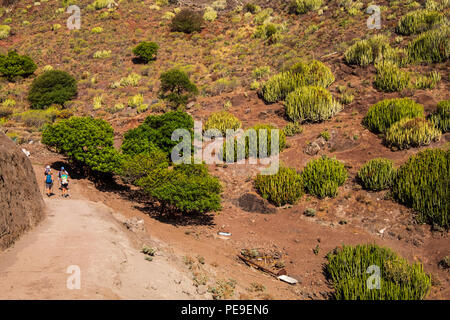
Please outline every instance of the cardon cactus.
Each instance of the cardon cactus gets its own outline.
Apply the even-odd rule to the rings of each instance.
[[[412,147],[417,147],[425,145],[429,145],[432,141],[438,141],[441,136],[440,130],[434,126],[434,124],[429,122],[423,118],[416,118],[412,119],[406,118],[394,123],[389,129],[386,134],[386,142],[389,146],[398,148],[399,149],[406,149]]]
[[[369,161],[361,167],[357,175],[362,184],[365,189],[376,191],[387,189],[391,186],[395,177],[396,171],[391,160],[382,158],[377,158]]]

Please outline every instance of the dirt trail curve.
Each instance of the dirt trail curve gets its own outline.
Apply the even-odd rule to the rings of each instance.
[[[120,222],[120,217],[103,204],[80,199],[64,199],[55,196],[45,200],[47,207],[47,217],[40,225],[26,234],[5,252],[0,252],[0,299],[196,299],[195,289],[188,274],[179,270],[172,255],[159,251],[150,263],[139,250],[143,243]],[[81,289],[67,289],[67,278],[76,275],[67,273],[68,266],[79,266]]]

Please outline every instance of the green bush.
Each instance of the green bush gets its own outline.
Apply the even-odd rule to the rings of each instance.
[[[335,159],[332,159],[325,156],[321,158],[309,161],[302,174],[305,191],[320,198],[331,197],[335,197],[337,194],[338,187],[344,184],[347,178],[347,172],[344,166],[344,164]]]
[[[156,57],[159,47],[157,43],[153,42],[144,41],[140,43],[133,49],[133,53],[138,57],[147,63],[151,61],[156,59]]]
[[[5,77],[9,80],[13,80],[14,78],[19,76],[21,77],[25,77],[33,74],[37,67],[33,60],[29,57],[25,55],[20,55],[15,51],[9,51],[7,55],[0,55],[0,74]]]
[[[203,18],[201,14],[191,10],[187,9],[183,9],[173,17],[171,24],[171,31],[178,32],[183,32],[188,34],[201,31],[203,23]]]
[[[276,154],[282,151],[286,146],[286,137],[283,130],[279,130],[274,125],[257,124],[256,125],[248,129],[244,132],[245,138],[241,137],[238,138],[234,137],[229,138],[224,141],[223,147],[219,156],[221,158],[225,161],[229,159],[235,162],[248,158],[251,156],[262,158],[274,155],[271,150],[272,138],[272,130],[278,130],[278,142],[279,149],[275,151]],[[260,135],[264,132],[260,130],[266,130],[267,143],[266,148],[267,146],[266,155],[263,149],[263,147],[260,143]],[[227,148],[227,145],[234,142],[234,148]],[[238,149],[241,150],[241,147],[245,154],[238,154]],[[250,146],[250,141],[256,141],[256,145]],[[252,149],[256,146],[256,150]],[[232,153],[234,153],[234,158]]]
[[[431,276],[425,273],[421,264],[417,263],[410,265],[406,259],[400,257],[389,249],[372,244],[367,245],[347,246],[343,246],[334,250],[327,255],[328,262],[325,267],[325,271],[328,279],[332,282],[334,289],[334,295],[337,300],[419,300],[425,298],[431,286]],[[380,271],[380,288],[370,288],[369,285],[375,285],[370,278],[376,270],[368,268],[372,266],[378,267]]]
[[[270,78],[264,85],[262,89],[262,96],[266,102],[271,103],[282,100],[291,92],[300,87],[309,85],[314,86],[328,87],[335,80],[334,76],[329,68],[318,60],[313,60],[310,62],[300,62],[292,66],[289,70],[280,73]]]
[[[300,123],[296,121],[294,122],[289,122],[283,129],[283,131],[285,135],[290,137],[303,132],[303,128],[302,128]]]
[[[441,136],[441,131],[425,119],[423,118],[412,118],[414,119],[405,118],[393,124],[386,133],[386,142],[389,146],[398,148],[399,149],[406,149],[412,147],[417,147],[430,144],[433,141],[439,140]]]
[[[159,115],[154,115],[148,116],[144,122],[139,126],[137,128],[131,129],[125,133],[123,143],[121,149],[124,154],[133,156],[134,155],[149,152],[158,148],[169,154],[170,154],[174,146],[179,142],[171,140],[172,134],[176,129],[187,129],[193,134],[194,121],[190,115],[181,111],[174,111]]]
[[[307,121],[316,122],[326,120],[330,118],[343,109],[342,105],[336,101],[328,91],[322,87],[310,86],[305,86],[299,88],[292,92],[287,96],[285,104],[286,114],[290,120],[302,122]]]
[[[162,212],[166,209],[179,211],[186,214],[193,213],[204,213],[212,211],[217,211],[221,209],[221,200],[220,195],[223,190],[218,178],[209,175],[206,165],[186,164],[176,166],[172,169],[164,169],[156,170],[146,177],[138,180],[137,184],[141,186],[151,197],[159,202],[162,207]]]
[[[262,197],[277,206],[282,206],[286,204],[295,204],[304,193],[303,188],[302,176],[295,171],[294,169],[281,166],[276,174],[270,175],[264,175],[258,174],[255,180],[255,187]]]
[[[302,14],[306,13],[310,11],[318,10],[321,6],[322,4],[322,0],[292,0],[290,6],[289,10],[291,13]]]
[[[168,168],[169,164],[168,157],[167,153],[159,149],[155,148],[147,152],[138,154],[131,156],[125,157],[122,167],[119,172],[120,175],[124,181],[135,184],[138,180],[143,178],[153,173],[155,170]]]
[[[379,89],[386,92],[390,92],[401,91],[409,85],[410,80],[410,76],[408,72],[400,70],[398,66],[393,62],[389,60],[379,62],[376,67],[377,74],[375,78],[375,86]]]
[[[42,143],[53,148],[58,152],[68,157],[70,161],[87,167],[94,171],[106,173],[113,173],[121,167],[122,159],[121,155],[114,149],[113,144],[114,132],[110,124],[104,120],[87,117],[72,117],[47,126],[42,133]]]
[[[441,81],[441,77],[440,73],[434,70],[427,76],[420,76],[416,78],[415,83],[415,87],[419,89],[431,89],[435,88],[437,84]]]
[[[113,0],[95,0],[92,5],[93,5],[94,8],[98,10],[108,7],[108,6],[113,4],[116,2]]]
[[[448,229],[450,226],[448,215],[450,208],[450,169],[450,150],[432,149],[427,149],[409,158],[409,160],[399,168],[392,190],[393,196],[400,202],[412,208],[418,212],[417,220],[422,223],[436,224],[441,227]]]
[[[66,72],[57,70],[52,70],[44,73],[35,79],[32,84],[28,96],[28,98],[31,103],[31,108],[36,109],[42,109],[51,105],[52,104],[57,104],[62,105],[67,101],[73,98],[77,95],[77,84],[74,78]]]
[[[171,69],[160,75],[161,87],[161,96],[177,106],[179,105],[186,104],[189,98],[193,95],[197,94],[198,90],[195,84],[191,82],[187,73],[181,70],[177,69]]]
[[[228,129],[232,130],[236,130],[240,128],[241,124],[240,120],[230,113],[226,111],[219,111],[211,114],[205,124],[204,131],[216,129],[220,131],[222,135],[226,136],[226,130]]]
[[[443,100],[437,104],[437,109],[435,113],[431,114],[429,118],[432,123],[444,133],[449,132],[450,130],[450,100]]]
[[[376,158],[371,160],[364,164],[358,172],[357,177],[361,181],[363,188],[374,191],[378,191],[390,188],[392,184],[395,177],[396,171],[391,160],[383,158]]]
[[[450,27],[444,24],[441,28],[428,31],[420,35],[409,43],[407,48],[408,56],[411,62],[419,62],[434,63],[446,61],[450,56],[450,47],[449,43],[450,31]]]
[[[396,32],[400,34],[405,35],[417,34],[432,29],[435,25],[443,23],[445,20],[445,15],[441,13],[436,11],[424,10],[417,10],[415,11],[409,12],[405,15],[401,17],[396,28]]]
[[[392,55],[392,49],[389,44],[389,41],[387,37],[383,35],[377,35],[367,39],[358,41],[347,49],[344,54],[345,61],[351,65],[355,65],[366,66],[377,61],[382,60],[385,55],[390,54]]]
[[[417,103],[409,98],[395,98],[393,99],[386,99],[377,103],[370,107],[366,115],[363,120],[364,125],[371,131],[375,133],[383,133],[387,131],[392,124],[402,119],[407,118],[424,117],[424,109],[422,105]]]

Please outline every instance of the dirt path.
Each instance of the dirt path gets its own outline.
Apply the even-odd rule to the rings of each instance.
[[[56,196],[45,200],[47,207],[47,217],[39,226],[26,234],[12,247],[0,254],[0,299],[197,299],[197,295],[188,274],[179,270],[170,254],[158,251],[152,262],[146,260],[140,250],[142,242],[118,220],[122,218],[103,204],[80,199],[63,199]],[[67,273],[69,266],[78,266],[80,271],[80,289],[68,289],[67,284],[69,278],[73,280],[74,272]],[[73,281],[68,282],[73,285],[77,283]]]

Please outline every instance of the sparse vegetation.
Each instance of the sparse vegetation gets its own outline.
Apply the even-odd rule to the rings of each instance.
[[[396,28],[396,32],[402,35],[406,35],[417,34],[431,29],[436,25],[445,22],[445,16],[441,13],[436,11],[424,10],[417,10],[415,11],[409,12],[405,15],[401,17]]]
[[[443,62],[449,59],[450,55],[449,37],[450,31],[450,26],[444,25],[440,28],[431,30],[421,34],[410,42],[407,49],[409,58],[412,62],[418,63],[423,62],[430,63]]]
[[[306,12],[317,10],[321,7],[322,3],[322,0],[292,0],[290,6],[290,10],[292,13],[301,14],[308,13]]]
[[[450,100],[443,100],[437,104],[437,108],[435,112],[431,114],[429,118],[432,123],[444,133],[449,132],[450,130]]]

